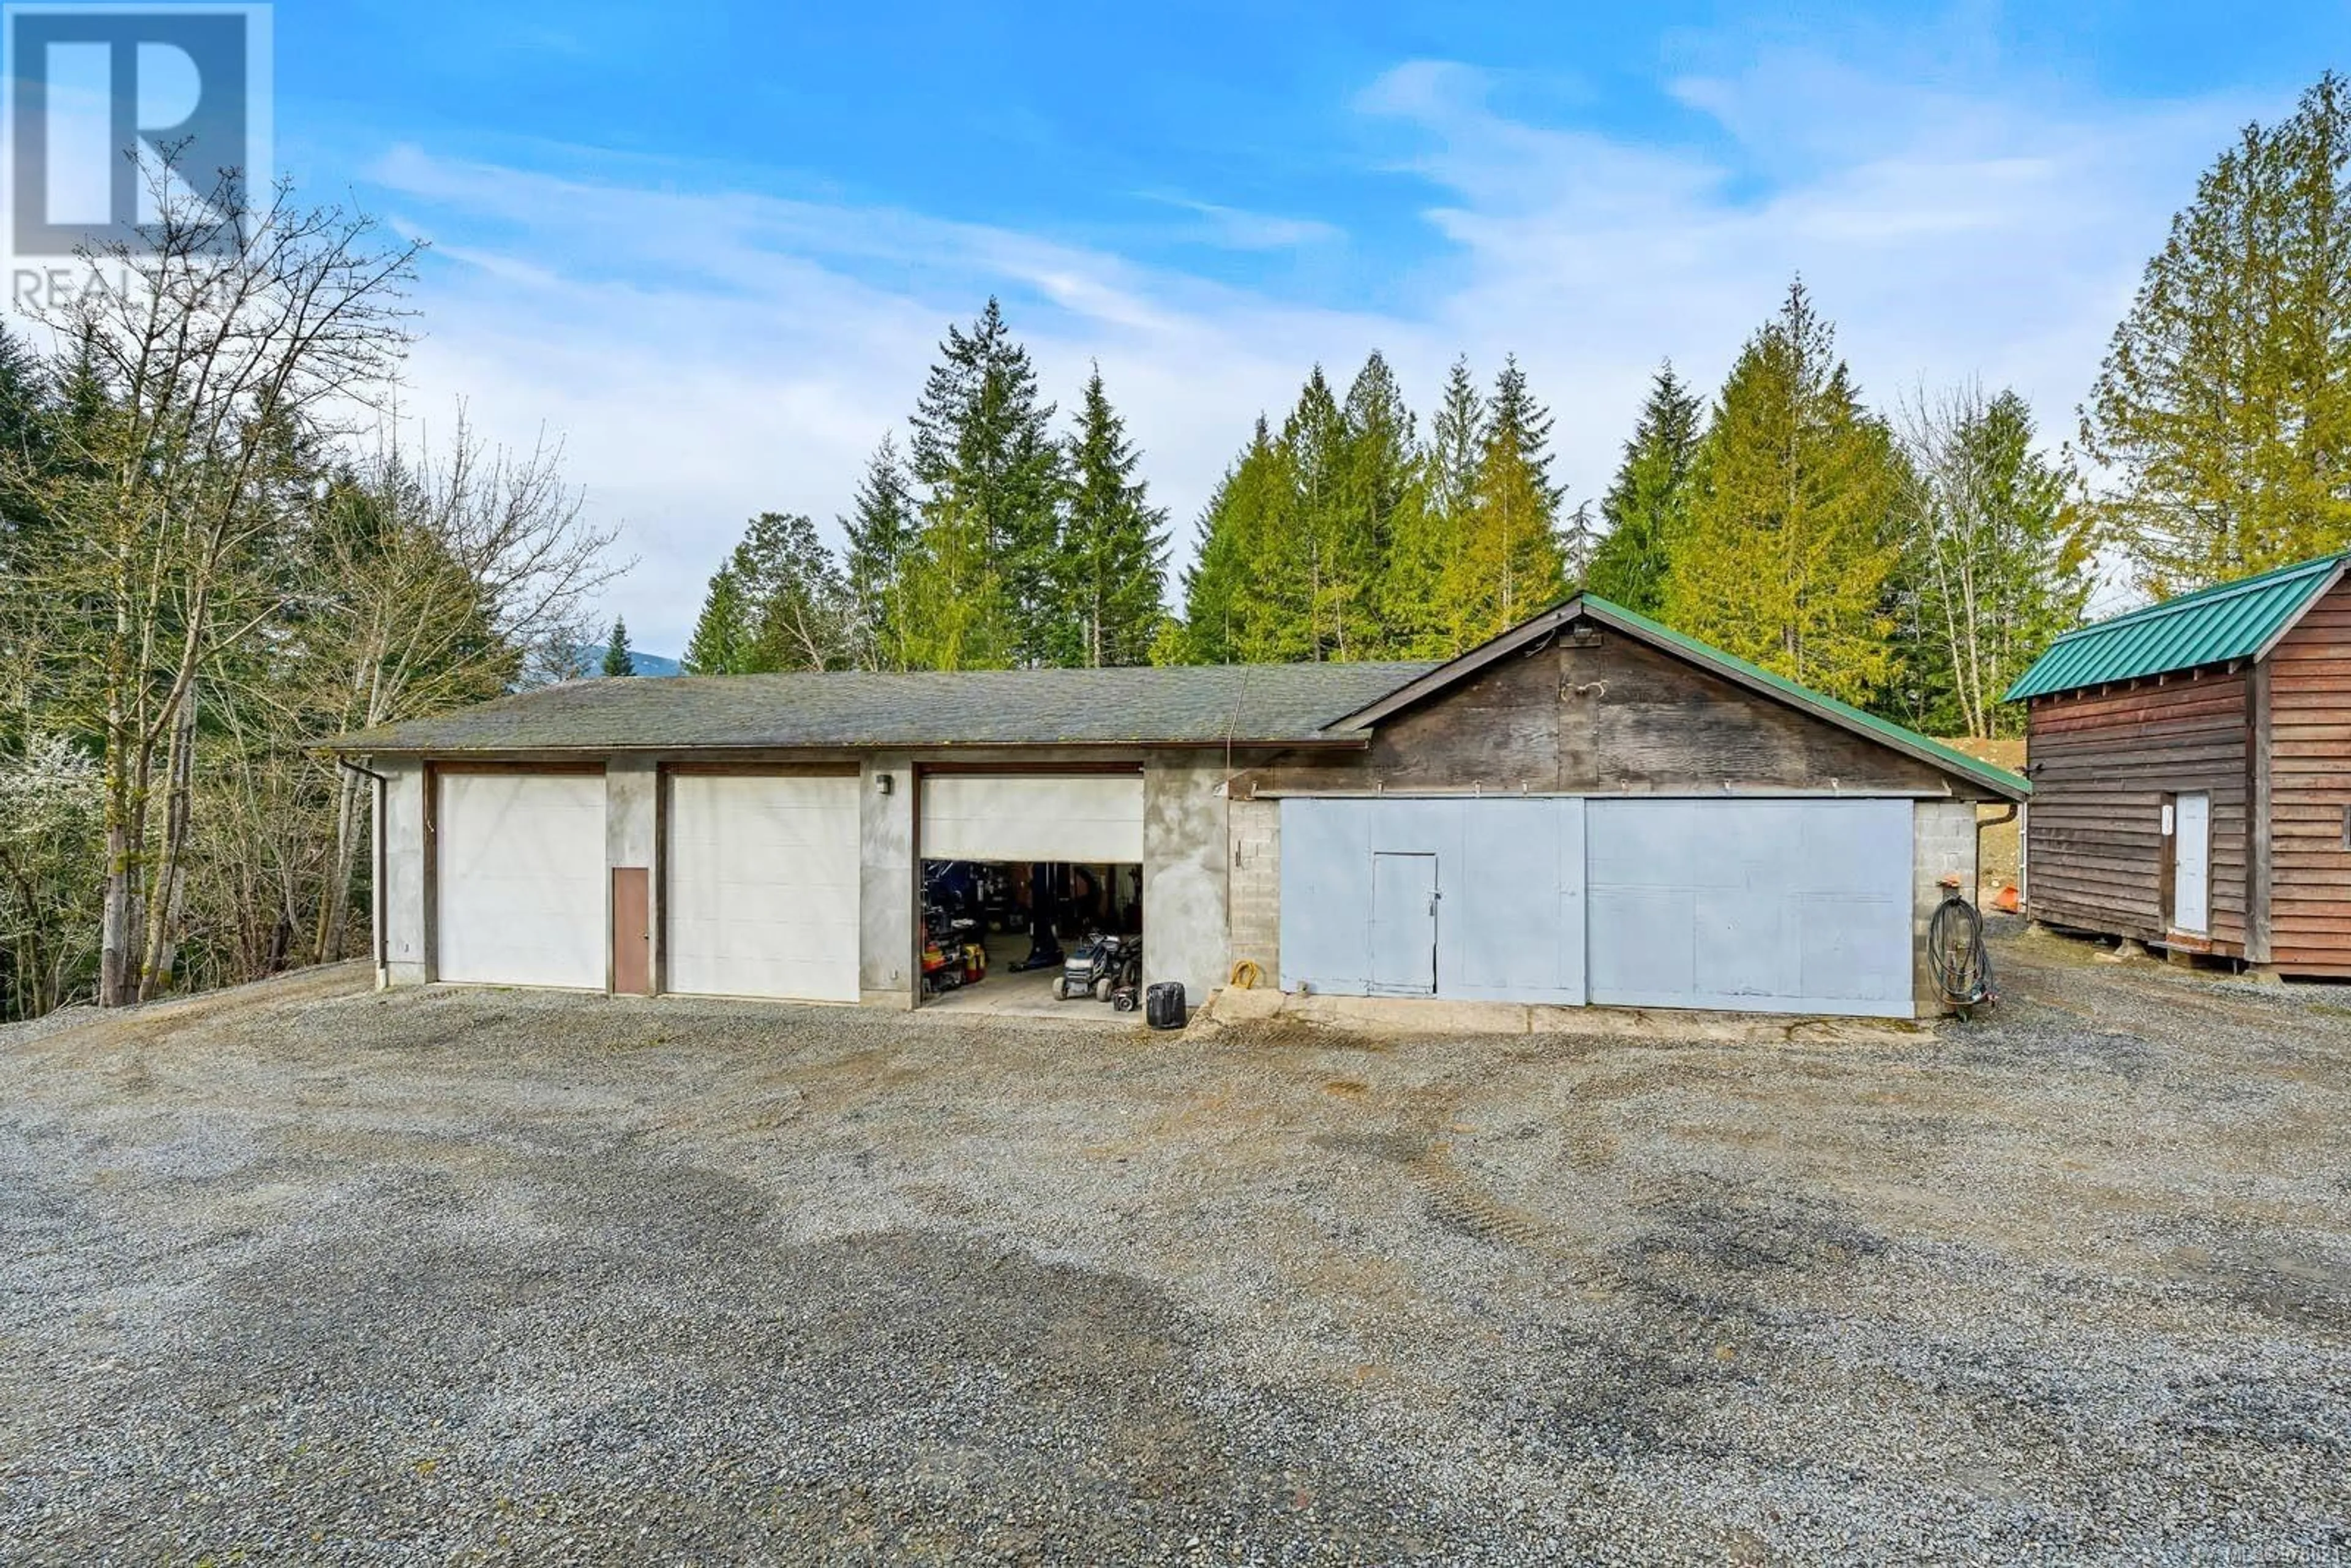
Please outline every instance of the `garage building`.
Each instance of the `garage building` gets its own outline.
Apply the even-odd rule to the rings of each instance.
[[[2023,800],[2025,781],[1587,596],[1567,601],[1449,663],[900,674],[840,673],[574,683],[344,738],[334,748],[380,778],[380,967],[385,984],[457,982],[916,1006],[965,944],[977,984],[1003,987],[1008,967],[1097,929],[1140,936],[1143,981],[1179,980],[1196,1003],[1238,971],[1247,982],[1336,994],[1908,1017],[1935,1009],[1923,933],[1946,876],[1973,887],[1977,804]]]

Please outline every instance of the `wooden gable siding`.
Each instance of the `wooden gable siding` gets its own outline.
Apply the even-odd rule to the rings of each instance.
[[[2168,936],[2162,807],[2167,794],[2206,791],[2211,800],[2210,918],[2211,950],[2241,956],[2244,940],[2249,684],[2241,673],[2201,673],[2033,699],[2029,709],[2029,772],[2035,791],[2026,812],[2025,902],[2032,916],[2060,925],[2160,943]]]
[[[2314,605],[2264,661],[2270,694],[2269,733],[2272,848],[2271,943],[2273,959],[2283,972],[2351,976],[2351,848],[2346,848],[2346,810],[2351,810],[2351,580],[2346,580]]]
[[[1373,789],[1564,793],[1717,792],[1726,789],[1879,791],[1990,800],[1990,792],[1951,778],[1934,767],[1614,631],[1553,641],[1500,661],[1379,726],[1367,752],[1315,756],[1290,752],[1241,773],[1233,792]]]

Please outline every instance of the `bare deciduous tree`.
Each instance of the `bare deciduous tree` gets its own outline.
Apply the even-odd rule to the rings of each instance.
[[[560,446],[543,441],[523,454],[491,445],[476,436],[461,408],[452,439],[437,458],[413,461],[395,442],[322,499],[314,530],[312,579],[319,593],[305,637],[324,689],[308,695],[338,731],[354,731],[492,697],[516,685],[559,677],[586,638],[589,601],[625,567],[607,556],[615,534],[584,523],[580,496],[561,479]],[[361,777],[343,771],[337,781],[329,886],[310,954],[319,960],[340,954],[360,834]]]
[[[1921,635],[1914,674],[1957,711],[1928,710],[1917,716],[1939,731],[1955,724],[1971,737],[1991,737],[2004,720],[2001,695],[2057,634],[2078,622],[2090,586],[2080,518],[2067,502],[2068,471],[2035,452],[2032,416],[2021,397],[2008,391],[1989,398],[1972,384],[1934,398],[1921,393],[1904,413],[1903,445],[1908,466],[1908,531],[1902,573]]]
[[[85,287],[46,308],[40,319],[73,356],[68,419],[45,486],[65,544],[43,563],[52,601],[78,617],[93,675],[82,694],[101,739],[107,841],[99,998],[112,1006],[150,995],[170,980],[168,931],[177,911],[191,820],[197,677],[212,655],[276,613],[281,586],[254,561],[255,545],[286,525],[284,486],[296,457],[350,426],[387,389],[410,337],[403,296],[417,246],[384,241],[371,220],[331,207],[299,208],[286,185],[254,204],[231,174],[205,199],[172,186],[157,172],[157,216],[140,248],[122,243],[88,256]]]

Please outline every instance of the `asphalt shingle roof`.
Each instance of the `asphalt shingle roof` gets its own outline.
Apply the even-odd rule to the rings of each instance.
[[[2011,687],[2002,700],[2011,701],[2255,656],[2297,620],[2311,602],[2333,582],[2351,553],[2337,553],[2175,597],[2088,625],[2061,636]]]
[[[1334,737],[1322,728],[1436,667],[1425,662],[886,674],[851,672],[581,681],[527,692],[450,714],[350,734],[329,743],[329,750],[354,755],[758,748],[1139,744],[1290,743]]]

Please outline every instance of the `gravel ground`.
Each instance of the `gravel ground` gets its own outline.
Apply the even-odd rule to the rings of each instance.
[[[556,1560],[1191,1562],[2346,1562],[2351,1544],[2351,990],[2237,987],[2035,936],[2001,944],[2011,998],[1990,1018],[1901,1040],[1746,1047],[1560,1038],[1373,1042],[1297,1029],[1175,1040],[1046,1023],[456,991],[377,997],[334,972],[180,1006],[0,1034],[0,1558],[12,1563]]]

